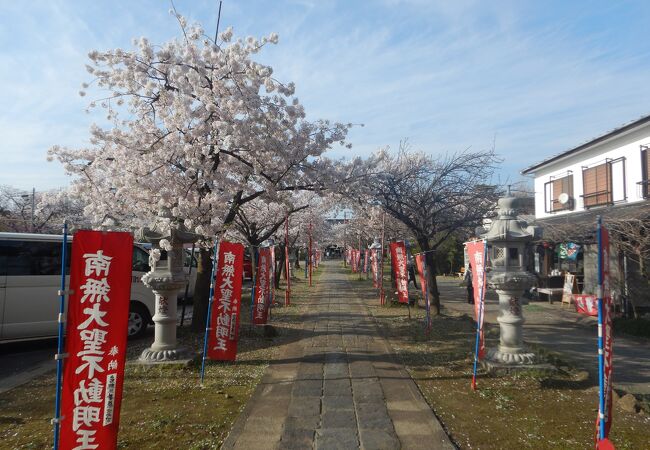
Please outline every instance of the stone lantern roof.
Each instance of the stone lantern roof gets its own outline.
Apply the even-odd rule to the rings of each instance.
[[[526,221],[517,218],[517,212],[523,205],[524,199],[511,196],[509,189],[507,195],[499,199],[498,204],[497,216],[492,222],[488,231],[483,233],[483,237],[489,242],[506,241],[528,241],[533,239],[540,234],[540,229],[536,226],[529,226]]]

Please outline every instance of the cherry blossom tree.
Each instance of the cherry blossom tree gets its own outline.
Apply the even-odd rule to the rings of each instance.
[[[228,234],[234,234],[236,238],[243,240],[251,248],[251,255],[259,245],[271,239],[282,249],[284,244],[285,222],[290,216],[309,207],[309,204],[293,203],[288,199],[284,202],[270,202],[262,196],[238,208],[233,227]],[[276,253],[276,287],[284,267],[285,252],[281,250]],[[255,261],[253,261],[253,270],[255,270]]]
[[[65,220],[72,228],[84,226],[87,222],[83,213],[85,204],[79,197],[71,195],[67,188],[41,192],[25,191],[8,186],[0,186],[0,231],[47,233],[60,233]]]
[[[481,225],[484,218],[488,217],[494,208],[499,189],[490,183],[493,172],[499,161],[493,150],[473,152],[468,150],[442,156],[437,158],[421,152],[412,151],[407,144],[402,144],[398,153],[394,156],[383,150],[372,156],[367,163],[378,166],[377,173],[367,177],[362,186],[357,187],[357,200],[362,203],[376,202],[390,215],[402,223],[418,243],[421,251],[425,253],[432,314],[440,314],[440,295],[437,288],[436,276],[439,272],[434,252],[455,233]]]
[[[188,25],[185,18],[175,13],[183,37],[156,46],[144,37],[134,42],[135,48],[91,52],[87,69],[93,78],[79,93],[84,96],[89,89],[103,91],[104,95],[90,103],[89,109],[100,109],[106,113],[106,123],[90,128],[90,146],[78,150],[54,146],[48,155],[60,161],[73,177],[72,191],[87,202],[86,213],[96,225],[109,220],[121,227],[130,227],[143,221],[154,221],[163,209],[171,211],[171,222],[180,221],[206,238],[199,263],[193,327],[199,329],[203,324],[207,301],[210,237],[221,234],[234,221],[241,206],[263,195],[272,198],[279,193],[304,189],[321,189],[335,178],[328,173],[337,166],[322,155],[334,143],[344,144],[349,126],[323,120],[307,121],[303,107],[294,95],[295,85],[275,80],[272,67],[255,62],[253,57],[265,47],[278,41],[276,34],[261,38],[235,39],[231,28],[220,34],[218,41],[207,37],[200,25]]]

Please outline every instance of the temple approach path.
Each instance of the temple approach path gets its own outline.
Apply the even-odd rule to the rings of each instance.
[[[280,357],[269,365],[261,382],[233,427],[222,448],[247,450],[264,449],[449,449],[455,448],[415,384],[402,365],[398,363],[385,339],[381,336],[364,303],[371,295],[349,281],[347,270],[340,266],[340,259],[322,263],[323,273],[308,302],[309,312],[302,316],[303,325],[299,339],[285,347]]]

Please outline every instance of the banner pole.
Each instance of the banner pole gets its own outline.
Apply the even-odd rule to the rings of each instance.
[[[290,306],[290,293],[291,289],[290,284],[291,283],[289,253],[290,255],[289,246],[289,238],[288,234],[289,226],[289,217],[287,214],[285,224],[285,271],[286,281],[285,302],[285,306]]]
[[[252,257],[252,267],[255,267],[252,271],[252,277],[251,300],[251,314],[250,325],[252,330],[253,325],[254,321],[255,295],[256,282],[257,262],[257,248],[253,246]]]
[[[384,268],[383,259],[385,240],[385,227],[386,211],[384,210],[382,221],[381,246],[380,251],[379,261],[380,271],[379,269],[380,275],[380,305],[385,305],[384,276]]]
[[[208,341],[208,336],[210,328],[210,323],[214,292],[215,284],[215,276],[218,264],[219,240],[215,238],[214,253],[215,251],[214,261],[211,273],[208,305],[206,321],[202,359],[200,377],[201,384],[203,384],[204,380],[205,361],[206,361]]]
[[[406,264],[404,275],[406,278],[407,283],[406,284],[407,307],[409,320],[411,320],[411,309],[409,291],[409,287],[408,276],[409,278],[408,269],[408,260],[409,256],[408,245],[409,244],[407,240],[403,240],[405,241],[401,241],[404,243],[405,255],[405,266]]]
[[[475,345],[475,353],[473,365],[472,389],[476,391],[477,367],[479,356],[479,348],[481,327],[484,305],[483,297],[485,284],[485,280],[484,279],[480,286],[479,293],[479,312],[478,316],[477,325]],[[485,268],[487,256],[487,246],[485,240],[483,240],[483,278],[485,278]]]
[[[603,253],[602,230],[602,218],[598,215],[597,220],[598,263],[598,284],[597,293],[598,315],[598,363],[599,385],[599,440],[605,439],[605,414],[604,369],[604,353],[603,330],[603,298],[604,294],[603,289]]]
[[[423,257],[423,273],[424,277],[423,278],[425,286],[424,285],[425,295],[426,319],[426,328],[429,333],[431,326],[430,309],[430,305],[428,289],[428,284],[426,260],[426,254]]]
[[[312,228],[313,226],[311,221],[310,220],[309,227],[309,248],[308,252],[309,264],[309,286],[312,287],[312,278],[313,266],[312,268],[313,263],[312,234]]]
[[[62,374],[63,374],[63,361],[64,339],[65,290],[67,247],[68,228],[67,221],[64,221],[63,228],[63,237],[61,255],[61,274],[59,296],[58,333],[58,339],[56,360],[57,366],[56,382],[55,405],[55,416],[52,421],[54,425],[54,449],[59,450],[60,419]]]
[[[271,256],[269,280],[269,292],[267,296],[268,301],[267,302],[267,324],[271,319],[271,310],[273,306],[274,301],[275,287],[275,246],[268,246],[270,256]]]
[[[347,234],[347,215],[346,211],[344,211],[343,226],[344,239],[343,244],[343,264],[344,268],[348,267],[347,266],[347,238],[346,240]]]
[[[409,254],[408,252],[407,245],[408,241],[404,240],[405,241],[401,241],[404,243],[405,255],[405,270],[403,275],[406,277],[406,281],[407,281],[406,285],[407,307],[409,320],[411,320],[411,309],[409,292],[408,273],[408,258]],[[399,283],[401,280],[396,281]]]

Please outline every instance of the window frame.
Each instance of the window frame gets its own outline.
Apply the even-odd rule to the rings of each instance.
[[[650,182],[649,178],[650,164],[650,144],[646,145],[640,145],[640,150],[642,173],[642,180],[638,183],[641,187],[641,194],[642,198],[646,199],[650,198]]]
[[[554,213],[560,211],[572,210],[575,208],[574,195],[574,180],[573,171],[569,170],[559,176],[551,176],[548,182],[544,183],[544,207],[546,213]],[[565,179],[568,179],[569,192],[567,192],[570,196],[570,201],[565,205],[560,204],[557,198],[559,194],[556,197],[553,191],[554,184]],[[548,197],[550,190],[550,200]]]
[[[582,166],[582,176],[583,192],[582,196],[584,209],[588,209],[596,207],[611,205],[614,203],[613,198],[613,187],[612,162],[621,159],[613,160],[607,158],[604,162],[600,162],[596,164],[588,166]],[[603,166],[605,167],[605,177],[606,189],[587,193],[586,184],[586,171],[595,170]],[[594,197],[596,198],[596,203],[587,204],[587,200]],[[596,172],[596,190],[598,187],[598,172]],[[605,196],[605,201],[598,201],[599,196]],[[623,180],[623,185],[625,185],[625,180]]]

